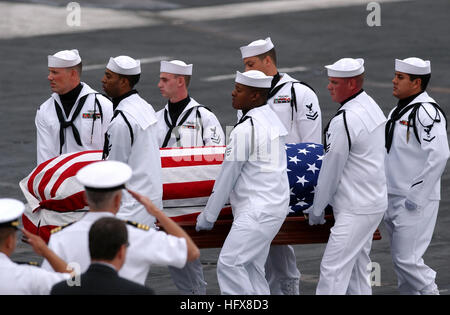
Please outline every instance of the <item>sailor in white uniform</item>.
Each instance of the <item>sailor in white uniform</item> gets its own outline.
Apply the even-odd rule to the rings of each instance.
[[[217,146],[225,144],[225,138],[223,130],[216,116],[206,107],[200,104],[188,95],[188,88],[192,74],[193,65],[179,60],[161,61],[160,68],[160,76],[158,87],[162,95],[168,99],[168,104],[161,110],[157,112],[159,145],[161,147],[182,147],[205,146]]]
[[[218,146],[225,144],[225,137],[221,126],[215,115],[208,109],[189,96],[188,91],[188,87],[192,75],[193,65],[179,60],[172,61],[161,61],[160,70],[160,79],[158,85],[162,95],[169,100],[165,108],[157,112],[159,147],[165,147]],[[204,279],[203,268],[199,259],[195,261],[187,263],[184,268],[180,269],[169,267],[170,272],[176,286],[181,294],[188,295],[205,295],[207,283]]]
[[[272,78],[259,71],[253,70],[243,73],[237,72],[235,88],[232,94],[234,109],[241,109],[244,115],[231,133],[221,170],[213,188],[213,192],[204,210],[197,218],[196,230],[211,230],[224,204],[229,198],[234,218],[231,229],[222,247],[217,264],[217,275],[220,288],[222,294],[239,294],[252,295],[271,294],[265,275],[265,265],[272,240],[276,236],[288,213],[289,195],[286,154],[284,147],[287,133],[284,126],[266,102]]]
[[[395,59],[395,75],[393,81],[393,95],[399,99],[398,104],[390,113],[386,129],[386,170],[389,205],[384,220],[391,242],[391,250],[395,271],[398,277],[398,286],[401,294],[439,294],[438,288],[435,282],[436,272],[424,263],[423,256],[430,243],[436,223],[440,199],[441,177],[444,171],[449,154],[449,148],[446,129],[447,120],[443,111],[436,101],[427,94],[426,88],[431,76],[431,69],[430,62],[414,57],[401,60]]]
[[[387,207],[387,196],[386,179],[384,171],[384,131],[386,119],[382,111],[377,104],[363,89],[364,71],[364,59],[343,58],[332,65],[326,66],[329,79],[328,89],[333,100],[341,105],[336,115],[325,129],[324,147],[326,152],[315,191],[313,207],[307,210],[310,224],[323,223],[324,208],[330,203],[333,207],[335,221],[320,265],[320,277],[316,292],[318,294],[371,294],[370,270],[371,262],[369,256],[373,235],[382,219]]]
[[[88,235],[91,225],[99,218],[116,215],[121,204],[122,190],[127,182],[132,178],[132,170],[127,164],[117,161],[100,161],[84,167],[77,173],[76,178],[85,188],[86,196],[90,210],[81,220],[62,228],[57,228],[50,237],[49,246],[56,254],[72,266],[80,273],[85,272],[90,264],[90,259],[88,243]],[[119,272],[119,276],[144,285],[151,265],[165,266],[170,265],[180,268],[188,261],[197,259],[199,255],[199,250],[182,228],[169,218],[151,202],[149,198],[135,192],[127,190],[138,202],[143,204],[146,210],[157,219],[166,232],[156,230],[146,225],[130,221],[126,221],[127,225],[130,245],[127,251],[127,255],[124,265]],[[43,264],[43,268],[51,269],[46,259]]]
[[[70,279],[69,273],[60,273],[44,270],[36,266],[15,263],[10,258],[16,247],[17,237],[16,235],[20,218],[24,210],[24,204],[17,200],[3,197],[0,201],[0,295],[22,295],[26,294],[39,295],[48,295],[53,285],[58,282],[65,280]]]
[[[133,170],[133,175],[129,183],[129,188],[149,198],[158,208],[162,209],[162,190],[161,167],[159,148],[157,141],[157,123],[155,112],[152,106],[139,96],[138,92],[133,88],[139,81],[141,70],[139,61],[127,56],[120,56],[109,59],[102,82],[104,91],[113,99],[114,115],[105,135],[105,144],[103,154],[104,159],[121,161],[128,164]],[[118,216],[122,219],[136,221],[150,226],[154,225],[154,220],[145,209],[143,205],[139,203],[125,191]]]
[[[286,143],[299,143],[304,142],[321,143],[322,131],[322,117],[317,96],[312,88],[305,83],[297,80],[285,73],[278,73],[276,53],[271,37],[254,41],[248,45],[240,48],[245,70],[257,70],[274,77],[272,81],[268,99],[268,104],[282,122],[288,132]],[[273,245],[270,250],[266,266],[266,274],[272,294],[298,295],[301,275],[297,266],[295,253],[293,247],[289,245]],[[243,114],[238,110],[238,120]]]
[[[82,69],[82,62],[77,50],[64,50],[48,57],[48,64],[49,72],[48,79],[53,93],[49,99],[39,106],[35,118],[35,122],[37,133],[37,164],[59,155],[66,153],[87,150],[102,150],[104,142],[104,135],[111,119],[113,114],[112,104],[108,99],[91,88],[85,83],[80,81]]]

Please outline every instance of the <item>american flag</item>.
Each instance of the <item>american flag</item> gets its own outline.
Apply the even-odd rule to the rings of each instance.
[[[215,180],[219,173],[224,158],[225,146],[205,146],[207,147],[177,148],[160,148],[162,172],[163,192],[163,204],[164,212],[175,221],[193,221],[196,217],[205,207],[209,197],[211,195]],[[227,205],[222,211],[223,215],[231,213],[231,208]]]
[[[48,241],[52,229],[79,220],[88,209],[83,197],[84,188],[79,184],[75,177],[78,170],[87,165],[101,160],[103,151],[82,151],[73,153],[67,153],[49,160],[39,165],[25,178],[19,184],[28,204],[22,219],[23,225],[28,231],[41,236],[44,240]],[[160,150],[162,170],[163,194],[163,202],[164,212],[175,221],[192,221],[203,210],[212,191],[215,179],[219,172],[224,156],[225,146],[218,147],[176,148],[164,148]],[[227,214],[231,213],[231,207],[225,206],[222,213]]]
[[[68,153],[51,159],[38,165],[27,177],[20,181],[19,185],[27,201],[27,206],[22,217],[24,228],[33,233],[41,236],[44,240],[48,241],[51,229],[79,220],[88,210],[83,197],[83,188],[77,181],[75,176],[79,169],[91,163],[101,160],[102,155],[102,151],[82,151],[74,153]]]
[[[81,151],[83,152],[67,153],[49,160],[39,165],[25,178],[19,184],[28,204],[22,219],[25,228],[31,232],[39,235],[48,241],[51,229],[79,220],[88,209],[83,198],[83,187],[76,181],[75,176],[79,169],[91,163],[101,160],[102,151]],[[204,208],[212,191],[215,179],[219,173],[224,156],[225,146],[216,147],[168,148],[160,149],[162,172],[164,213],[176,221],[193,221]],[[287,144],[288,175],[291,188],[291,204],[292,214],[300,214],[312,204],[314,187],[317,181],[318,171],[321,165],[322,145],[309,143]],[[231,212],[230,205],[225,205],[221,213],[228,216]]]
[[[323,149],[323,145],[314,143],[291,143],[285,145],[287,157],[287,168],[290,190],[290,216],[295,215],[302,215],[304,210],[305,210],[312,206],[314,197],[314,190],[317,183],[319,172],[321,167],[324,154]]]

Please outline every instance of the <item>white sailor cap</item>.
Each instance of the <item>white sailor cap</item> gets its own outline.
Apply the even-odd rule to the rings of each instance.
[[[0,198],[0,228],[7,227],[13,227],[17,229],[19,225],[19,219],[23,213],[25,208],[24,204],[20,201],[15,199],[7,198]]]
[[[415,57],[409,57],[411,58],[402,59],[404,60],[395,59],[395,71],[396,71],[409,74],[417,75],[421,75],[430,74],[431,72],[431,65],[429,60],[425,61],[419,58]]]
[[[125,163],[118,161],[107,160],[109,161],[101,161],[92,163],[80,169],[76,175],[76,179],[84,186],[86,190],[103,191],[108,191],[121,189],[125,187],[125,183],[132,177],[132,168]]]
[[[187,75],[191,76],[192,74],[193,65],[189,63],[189,65],[184,62],[180,60],[174,60],[172,61],[161,61],[160,68],[160,72],[163,73],[169,73],[183,75]]]
[[[106,68],[115,73],[125,75],[136,75],[141,73],[140,60],[136,60],[128,56],[119,56],[114,58],[112,57],[111,56],[107,65]]]
[[[240,47],[241,52],[242,56],[242,59],[249,57],[257,56],[267,52],[273,48],[274,46],[272,42],[270,37],[268,37],[264,40],[262,39],[251,42],[249,45]]]
[[[236,75],[235,82],[238,83],[248,86],[260,88],[270,88],[273,77],[271,76],[266,76],[263,72],[255,70],[251,70],[243,73],[236,71]]]
[[[351,58],[343,58],[331,65],[326,65],[325,68],[327,69],[329,77],[346,78],[353,77],[361,74],[365,72],[364,65],[364,59],[360,58],[355,59]]]
[[[56,53],[53,55],[48,55],[48,67],[55,68],[66,68],[75,66],[81,63],[81,58],[79,54],[78,50],[74,49],[72,50],[66,50],[60,51]]]

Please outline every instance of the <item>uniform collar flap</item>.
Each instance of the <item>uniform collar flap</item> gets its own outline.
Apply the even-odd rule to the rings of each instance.
[[[352,111],[350,112],[355,113],[364,124],[370,133],[371,132],[386,121],[386,117],[380,108],[377,103],[364,91],[358,95],[347,102],[340,109]]]
[[[151,105],[148,103],[137,94],[132,94],[121,101],[117,107],[117,110],[120,110],[128,114],[133,117],[142,129],[145,129],[157,122],[157,118],[156,117],[155,112]]]
[[[264,128],[269,129],[274,131],[270,133],[271,137],[271,140],[279,136],[286,136],[288,133],[286,129],[282,123],[278,118],[278,117],[271,109],[269,105],[266,104],[259,107],[254,108],[248,111],[245,116],[249,116],[259,122]],[[271,117],[269,122],[268,117]]]

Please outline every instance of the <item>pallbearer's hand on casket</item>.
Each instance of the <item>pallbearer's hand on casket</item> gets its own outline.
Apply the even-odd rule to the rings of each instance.
[[[197,232],[201,231],[202,230],[210,230],[213,228],[214,224],[214,222],[211,222],[207,220],[204,212],[202,212],[197,218],[196,228],[195,228]]]
[[[405,208],[410,211],[415,211],[418,207],[418,205],[412,201],[408,199],[406,199],[405,202]]]
[[[327,221],[324,218],[325,212],[324,210],[320,211],[320,214],[318,213],[319,211],[317,208],[314,212],[314,208],[313,206],[303,212],[308,214],[309,225],[312,225],[323,224]]]

